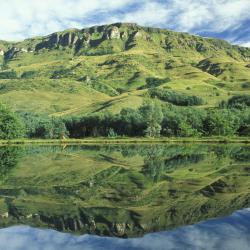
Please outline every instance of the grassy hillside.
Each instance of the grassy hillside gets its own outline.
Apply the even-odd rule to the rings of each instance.
[[[170,89],[189,95],[195,95],[204,99],[203,107],[209,107],[216,106],[220,102],[240,93],[250,94],[250,49],[232,45],[222,40],[207,38],[155,28],[142,27],[135,24],[116,23],[110,25],[98,26],[79,30],[75,29],[54,33],[45,37],[36,37],[15,43],[0,41],[0,48],[4,52],[0,57],[0,100],[11,105],[16,110],[47,113],[62,116],[72,114],[89,114],[98,111],[109,111],[116,113],[125,107],[135,108],[141,105],[147,93],[147,89],[153,87]]]

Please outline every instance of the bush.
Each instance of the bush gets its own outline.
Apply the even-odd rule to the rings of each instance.
[[[66,128],[65,124],[62,119],[53,117],[50,117],[44,114],[40,114],[22,113],[21,116],[23,119],[23,123],[25,124],[26,130],[26,137],[31,138],[55,139],[60,139],[68,136],[68,132]]]
[[[168,82],[171,80],[168,78],[164,78],[162,79],[160,78],[151,77],[146,79],[146,84],[147,88],[151,88],[159,86],[164,83]]]
[[[29,79],[33,78],[37,75],[36,71],[28,71],[23,73],[22,72],[21,78]]]
[[[231,97],[228,101],[228,107],[231,108],[240,108],[249,107],[250,105],[250,95],[239,95]]]
[[[221,135],[223,136],[232,135],[236,134],[240,126],[240,122],[239,117],[238,115],[231,111],[226,109],[221,109],[223,110],[209,110],[205,119],[203,123],[204,123],[204,133],[209,136],[214,135]]]
[[[23,137],[24,133],[24,127],[20,119],[17,114],[16,114],[7,107],[4,105],[0,104],[0,139],[14,139],[18,138]]]
[[[12,70],[13,71],[6,71],[0,72],[0,79],[16,79],[17,77],[17,76],[16,72]]]
[[[203,104],[203,100],[201,97],[193,96],[188,95],[175,92],[175,91],[153,88],[148,91],[149,95],[153,98],[156,97],[160,99],[161,100],[171,103],[175,105],[182,106],[188,106],[201,105]]]

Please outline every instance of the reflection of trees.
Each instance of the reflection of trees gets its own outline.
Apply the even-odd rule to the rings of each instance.
[[[173,146],[167,147],[160,145],[152,145],[151,147],[147,147],[143,152],[144,162],[142,173],[156,182],[160,180],[161,178],[166,172],[173,171],[179,167],[197,163],[205,159],[204,148],[198,152],[196,147],[189,147],[177,145]]]
[[[161,176],[165,173],[164,172],[165,167],[164,160],[156,157],[152,157],[145,159],[145,160],[142,172],[147,176],[151,178],[152,180],[156,182],[160,180]]]
[[[233,149],[230,153],[230,157],[235,160],[238,161],[245,162],[249,162],[250,160],[250,146],[241,146],[243,147],[238,147]]]
[[[143,152],[145,156],[144,159],[144,165],[142,170],[143,174],[151,179],[156,182],[160,180],[161,176],[164,174],[165,164],[165,159],[162,155],[164,148],[157,145],[153,145],[153,146],[146,148],[144,152]]]
[[[21,149],[18,147],[0,147],[0,180],[4,180],[8,175],[11,170],[17,165],[18,161],[18,159],[21,153]]]

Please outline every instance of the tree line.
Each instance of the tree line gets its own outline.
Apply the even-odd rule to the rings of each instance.
[[[170,104],[161,104],[158,100],[148,99],[139,109],[124,108],[119,114],[103,113],[98,113],[82,116],[72,116],[61,118],[53,117],[43,114],[37,114],[25,112],[16,114],[4,105],[0,105],[0,139],[9,139],[26,137],[27,138],[37,138],[54,139],[68,137],[73,138],[94,137],[141,136],[156,137],[160,136],[175,137],[179,137],[222,136],[250,136],[250,123],[249,96],[239,96],[230,98],[226,103],[221,103],[218,108],[211,108],[205,109],[190,107],[182,107]]]

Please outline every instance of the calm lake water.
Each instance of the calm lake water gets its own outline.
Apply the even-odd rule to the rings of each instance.
[[[250,167],[250,146],[241,144],[144,144],[142,145],[132,145],[36,146],[0,147],[0,250],[11,249],[122,249],[250,249]]]

